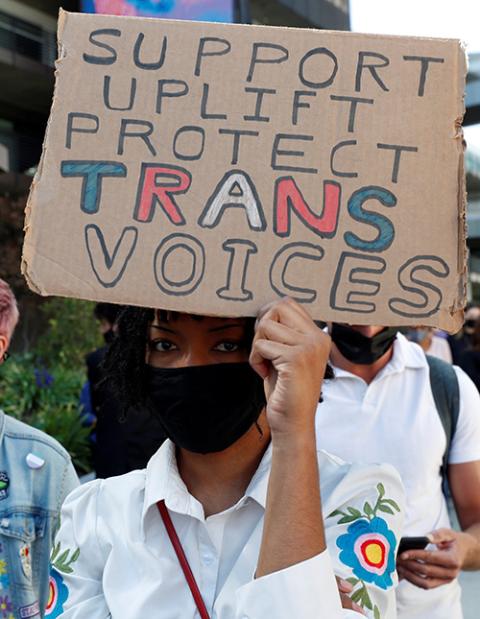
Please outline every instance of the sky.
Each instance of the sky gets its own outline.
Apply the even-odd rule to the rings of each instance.
[[[394,34],[416,36],[436,36],[462,39],[467,45],[467,53],[480,52],[480,0],[350,0],[351,27],[353,31],[384,34]],[[468,143],[472,144],[476,150],[480,150],[480,124],[464,128],[465,136]]]

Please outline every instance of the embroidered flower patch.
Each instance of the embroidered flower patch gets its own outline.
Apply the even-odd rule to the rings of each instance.
[[[369,521],[364,519],[358,520],[348,527],[347,533],[337,539],[337,545],[340,549],[340,561],[352,568],[354,575],[366,582],[373,583],[384,590],[394,585],[391,576],[395,570],[395,559],[396,539],[394,534],[390,531],[386,522],[382,518],[376,517]]]
[[[362,607],[373,611],[374,619],[381,619],[379,607],[373,604],[366,583],[371,583],[384,590],[393,586],[392,576],[396,568],[396,553],[397,541],[394,533],[390,530],[386,521],[378,515],[379,511],[393,515],[401,510],[395,501],[385,497],[385,488],[380,482],[377,486],[378,498],[373,506],[367,501],[363,507],[363,511],[353,507],[348,507],[343,510],[335,510],[329,517],[341,516],[337,524],[349,524],[347,532],[339,537],[336,542],[340,551],[339,558],[341,562],[351,568],[354,576],[346,579],[355,587],[350,599]]]
[[[63,606],[67,599],[69,594],[68,589],[64,582],[62,575],[55,569],[52,569],[50,574],[49,585],[49,591],[48,600],[45,612],[45,617],[49,617],[50,619],[54,619],[60,615],[64,610]]]

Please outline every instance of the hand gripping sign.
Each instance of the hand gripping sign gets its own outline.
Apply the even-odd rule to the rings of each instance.
[[[464,51],[457,40],[370,36],[348,33],[60,13],[59,56],[54,99],[42,159],[32,187],[27,210],[23,270],[31,287],[37,292],[207,314],[248,315],[278,296],[289,295],[305,305],[315,318],[359,324],[434,325],[453,331],[461,324],[465,285],[464,181],[461,124],[466,67]]]

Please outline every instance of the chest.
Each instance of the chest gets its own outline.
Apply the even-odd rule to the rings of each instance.
[[[159,515],[153,510],[146,522],[148,545],[142,545],[133,537],[127,535],[123,543],[117,543],[111,548],[105,567],[103,581],[104,593],[113,618],[132,619],[142,616],[162,619],[195,618],[196,608],[180,565]],[[261,540],[263,513],[259,506],[248,505],[222,518],[213,519],[207,523],[176,513],[171,514],[174,525],[210,616],[230,619],[235,617],[235,591],[252,579],[256,568]]]
[[[437,478],[446,446],[446,437],[434,401],[427,372],[398,373],[373,382],[369,385],[356,378],[339,378],[324,387],[324,403],[319,405],[316,418],[317,440],[320,446],[348,461],[385,462],[395,465],[404,479],[413,479],[422,487],[428,479]]]

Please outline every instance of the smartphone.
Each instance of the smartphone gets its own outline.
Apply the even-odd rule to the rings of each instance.
[[[402,537],[399,544],[398,555],[410,550],[418,550],[425,549],[430,542],[429,538],[425,536],[420,536],[416,537]]]

